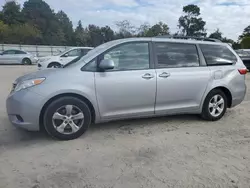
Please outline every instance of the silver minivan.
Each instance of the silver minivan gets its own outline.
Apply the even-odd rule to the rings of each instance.
[[[12,90],[7,100],[7,112],[11,123],[18,127],[33,131],[38,131],[43,128],[53,137],[64,140],[74,139],[80,136],[87,130],[91,123],[98,123],[121,119],[160,116],[175,114],[200,114],[205,120],[214,121],[221,119],[227,109],[242,103],[246,92],[245,77],[247,70],[239,57],[228,44],[209,39],[196,39],[172,37],[156,37],[154,38],[131,38],[112,41],[101,45],[91,51],[77,62],[68,64],[62,68],[45,70],[29,74],[18,78],[13,84]]]

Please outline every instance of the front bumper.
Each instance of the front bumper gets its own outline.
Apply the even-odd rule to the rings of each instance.
[[[42,106],[43,97],[27,89],[12,93],[8,96],[6,103],[6,106],[9,119],[11,123],[15,126],[19,128],[22,128],[31,131],[39,131],[39,119],[40,113]]]

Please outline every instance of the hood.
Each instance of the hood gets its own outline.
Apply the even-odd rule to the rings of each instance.
[[[45,77],[45,78],[54,73],[60,70],[61,69],[47,69],[43,70],[32,73],[27,74],[20,77],[15,80],[15,83],[17,83],[27,80],[36,78],[40,78]]]
[[[39,60],[48,59],[50,59],[56,56],[42,56],[44,57],[39,57]]]

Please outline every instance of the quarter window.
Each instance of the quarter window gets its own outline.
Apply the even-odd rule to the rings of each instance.
[[[226,65],[231,65],[237,62],[237,58],[236,57],[228,48],[228,47],[221,45],[214,45],[200,44],[200,47],[206,60],[207,65],[211,66]]]
[[[110,71],[136,70],[149,69],[149,47],[148,43],[143,42],[145,43],[140,42],[142,43],[132,43],[124,44],[114,48],[108,52],[104,53],[103,58],[105,59],[109,59],[113,60],[115,64],[115,68]]]
[[[17,50],[16,49],[15,54],[28,54],[26,52]]]
[[[195,67],[199,66],[199,59],[196,46],[193,44],[170,43],[165,43],[159,42],[161,43],[155,43],[157,59],[158,61],[158,68],[169,68],[188,67]]]

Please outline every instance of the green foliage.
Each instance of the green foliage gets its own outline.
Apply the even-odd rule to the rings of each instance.
[[[241,42],[241,47],[244,49],[250,49],[250,36],[247,36],[243,38]]]
[[[212,38],[222,40],[222,31],[221,33],[219,29],[217,29],[217,30],[209,35],[209,38]]]
[[[4,43],[9,34],[9,32],[10,30],[8,25],[3,23],[3,21],[0,21],[0,42],[3,43]]]
[[[184,7],[183,6],[183,11],[184,15],[179,18],[179,24],[178,26],[182,35],[187,36],[195,36],[197,37],[206,36],[205,28],[206,23],[202,18],[198,17],[200,14],[200,8],[196,5],[188,5]]]
[[[59,11],[56,15],[56,17],[60,25],[60,27],[59,31],[62,32],[61,34],[62,39],[60,40],[64,40],[63,43],[65,45],[71,45],[74,41],[74,34],[73,25],[66,13],[62,12],[64,11]]]
[[[29,23],[22,24],[10,25],[4,24],[1,20],[0,23],[0,41],[1,43],[5,43],[5,41],[8,41],[8,43],[28,44],[34,44],[39,43],[39,42],[41,39],[41,34],[39,30],[33,26],[28,24]]]
[[[154,25],[145,32],[145,36],[147,37],[151,37],[164,35],[168,35],[170,34],[168,25],[163,23],[164,22],[160,22]]]
[[[14,1],[7,2],[3,7],[2,11],[0,11],[0,42],[3,43],[38,44],[55,45],[90,46],[95,47],[103,43],[116,39],[131,37],[152,37],[162,35],[170,35],[170,30],[167,24],[162,22],[159,22],[154,25],[144,23],[139,26],[132,25],[130,21],[126,20],[120,21],[115,23],[117,27],[117,33],[108,26],[101,27],[96,25],[91,24],[86,27],[85,28],[80,20],[74,30],[72,22],[64,11],[60,11],[55,13],[47,3],[43,0],[26,0],[23,5],[23,8]],[[200,16],[200,8],[195,5],[188,5],[183,8],[183,13],[184,15],[179,18],[179,25],[180,33],[175,33],[175,35],[181,34],[188,36],[198,36],[196,37],[206,36],[205,23]],[[238,48],[240,44],[224,37],[218,28],[215,32],[211,33],[209,37],[222,40],[223,42],[232,43],[235,48]],[[241,37],[245,41],[242,41],[241,46],[246,46],[245,37],[250,36],[250,25],[244,31]]]
[[[242,35],[239,36],[239,38],[240,40],[246,37],[250,37],[250,26],[249,26],[245,28]]]
[[[22,12],[23,13],[25,22],[30,24],[33,25],[40,30],[43,36],[42,44],[61,45],[65,44],[65,34],[63,33],[63,29],[60,24],[60,21],[57,19],[55,14],[50,7],[45,1],[41,0],[29,0],[25,2],[24,3],[24,4]]]
[[[3,7],[2,14],[2,19],[4,23],[9,25],[14,24],[18,24],[23,23],[23,17],[21,13],[21,9],[19,4],[18,4],[14,1],[9,1],[11,2],[7,2]]]

